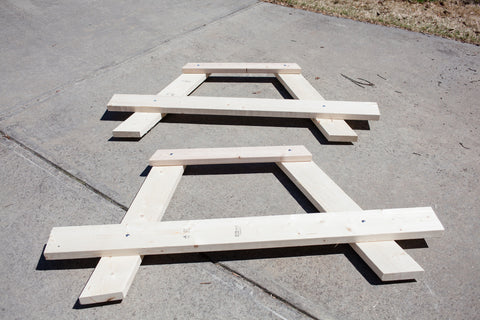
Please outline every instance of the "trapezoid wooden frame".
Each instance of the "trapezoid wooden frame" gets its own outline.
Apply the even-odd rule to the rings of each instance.
[[[267,73],[274,74],[279,81],[291,95],[295,99],[313,101],[323,101],[323,105],[330,104],[318,92],[301,74],[301,69],[296,63],[187,63],[182,69],[182,74],[165,88],[156,95],[163,97],[180,97],[189,95],[213,73],[228,73],[235,74],[258,73]],[[112,133],[113,137],[122,138],[141,138],[161,120],[167,114],[167,110],[155,112],[143,112],[137,111],[133,108],[128,109],[109,103],[108,110],[112,111],[121,110],[134,112],[131,116],[115,128]],[[309,117],[329,142],[356,142],[358,137],[354,130],[343,119],[357,119],[353,117],[339,117],[331,114],[330,115],[313,114],[301,117]],[[186,109],[178,110],[169,109],[176,112],[184,113]],[[234,114],[231,110],[226,113],[216,113],[219,114]],[[373,120],[378,119],[379,112],[376,117],[368,119]],[[249,115],[244,112],[236,115]],[[335,112],[335,106],[331,109]],[[282,116],[293,116],[291,114]]]
[[[100,238],[115,237],[114,232],[120,232],[120,236],[128,237],[143,226],[161,220],[184,171],[186,165],[190,165],[274,162],[306,196],[319,211],[334,212],[342,212],[341,222],[348,231],[344,236],[337,234],[335,240],[317,237],[313,240],[304,238],[295,240],[288,232],[292,222],[302,220],[303,225],[309,225],[313,223],[310,218],[292,214],[291,218],[264,217],[256,222],[259,229],[271,220],[279,221],[277,226],[285,233],[274,234],[278,243],[266,244],[264,239],[256,239],[258,245],[243,247],[230,238],[230,246],[219,242],[218,237],[207,243],[187,243],[183,248],[171,249],[159,248],[142,251],[146,243],[137,243],[137,247],[120,246],[110,251],[100,245],[101,241],[93,241],[95,248],[79,247],[80,240],[72,238],[71,247],[67,245],[69,236],[80,230],[74,229],[63,232],[61,228],[54,228],[44,253],[46,259],[57,259],[96,256],[101,258],[79,298],[80,304],[91,304],[124,299],[140,265],[144,254],[182,252],[195,252],[220,248],[219,250],[275,247],[347,242],[372,269],[382,281],[414,279],[422,274],[423,270],[394,240],[415,237],[439,235],[443,229],[431,208],[394,209],[411,215],[415,228],[421,224],[423,228],[426,220],[429,229],[414,229],[418,232],[413,234],[407,224],[398,225],[398,221],[404,221],[400,215],[387,222],[378,220],[376,224],[386,228],[368,229],[366,234],[362,228],[367,220],[383,218],[376,213],[364,211],[332,180],[313,162],[311,153],[303,146],[275,146],[269,147],[218,148],[208,149],[172,149],[158,150],[150,159],[149,163],[152,168],[122,221],[121,225],[100,227],[101,230],[108,230]],[[225,226],[242,225],[242,221],[227,222],[228,218],[216,222],[209,220],[214,224]],[[190,228],[196,222],[188,221],[179,221],[176,228]],[[159,223],[152,232],[156,235],[167,224]],[[351,218],[357,215],[368,218],[359,218],[352,222]],[[199,224],[208,225],[208,220],[204,220]],[[360,242],[352,239],[358,239],[371,242]],[[119,239],[118,233],[115,239]]]

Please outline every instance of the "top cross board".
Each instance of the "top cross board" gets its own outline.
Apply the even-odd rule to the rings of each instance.
[[[212,74],[218,74],[227,73],[231,74],[264,73],[274,74],[279,81],[292,96],[293,98],[301,100],[312,100],[325,101],[322,105],[335,105],[331,113],[316,113],[308,115],[300,115],[300,110],[296,113],[282,114],[281,110],[276,110],[276,105],[288,103],[288,101],[282,102],[278,99],[252,99],[244,98],[245,102],[257,100],[268,103],[267,108],[275,114],[285,117],[307,117],[311,119],[329,142],[354,142],[358,139],[357,135],[344,120],[378,120],[379,113],[373,118],[356,115],[338,116],[336,112],[337,107],[341,109],[345,104],[360,105],[365,103],[346,101],[326,101],[302,75],[300,66],[295,63],[187,63],[182,69],[181,75],[157,95],[167,97],[177,97],[188,96]],[[120,138],[140,138],[156,125],[168,113],[175,110],[160,106],[155,110],[150,109],[147,113],[144,104],[145,98],[137,94],[138,101],[130,100],[129,105],[130,109],[121,108],[121,105],[109,105],[109,111],[129,111],[134,112],[130,117],[113,130],[113,136]],[[188,113],[203,114],[215,114],[213,110],[199,109],[196,105],[196,99],[187,100],[190,105],[183,105],[181,110],[176,110],[177,113],[185,113],[186,108],[198,109]],[[221,114],[240,116],[257,116],[247,111],[229,110]],[[209,100],[214,102],[219,99]]]
[[[301,74],[301,67],[295,63],[188,63],[182,68],[182,72],[186,74],[198,74],[221,73],[268,73],[291,74]]]

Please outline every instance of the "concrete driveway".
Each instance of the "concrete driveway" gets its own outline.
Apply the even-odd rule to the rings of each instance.
[[[473,319],[480,313],[480,241],[478,236],[480,201],[480,47],[406,31],[335,18],[254,1],[109,1],[81,4],[73,0],[59,4],[25,1],[4,1],[0,5],[0,136],[0,223],[3,241],[0,271],[0,314],[2,319],[87,318],[232,319]],[[119,223],[144,180],[149,156],[158,148],[178,148],[303,144],[314,154],[314,161],[364,209],[432,206],[447,230],[441,238],[400,243],[425,270],[424,277],[412,282],[382,283],[348,245],[145,258],[126,299],[122,302],[85,308],[76,301],[98,260],[45,261],[41,256],[52,226]],[[360,137],[358,143],[329,144],[310,120],[169,115],[138,142],[111,138],[111,131],[129,115],[106,112],[106,103],[114,93],[155,94],[179,75],[185,62],[298,62],[304,75],[327,100],[378,101],[382,115],[380,121],[351,123]],[[172,220],[316,212],[313,206],[277,167],[267,165],[188,167],[166,213],[165,220]],[[214,77],[197,89],[193,95],[283,98],[288,95],[272,77],[249,78]],[[341,75],[369,80],[374,86],[361,87]]]

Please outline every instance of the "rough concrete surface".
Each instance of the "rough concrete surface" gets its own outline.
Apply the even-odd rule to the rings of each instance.
[[[480,241],[477,235],[480,200],[480,145],[478,141],[480,120],[480,47],[440,38],[251,1],[108,2],[81,4],[76,2],[56,4],[25,1],[7,1],[0,3],[0,86],[2,94],[0,101],[0,161],[0,221],[5,241],[2,249],[0,317],[5,319],[44,318],[104,318],[221,319],[308,318],[327,319],[474,319],[480,311]],[[73,261],[46,261],[40,256],[53,226],[119,223],[148,172],[147,161],[157,148],[252,146],[303,144],[313,153],[315,162],[364,209],[422,206],[432,206],[447,230],[442,238],[400,242],[425,271],[424,277],[413,282],[381,283],[355,253],[345,245],[145,258],[125,302],[82,309],[76,300],[97,261],[93,259]],[[106,112],[106,104],[113,93],[156,93],[179,75],[183,64],[196,61],[298,62],[305,77],[329,100],[378,101],[382,115],[379,122],[351,122],[360,139],[354,144],[329,144],[309,120],[204,116],[169,115],[139,141],[113,139],[110,132],[129,114]],[[168,220],[314,212],[314,207],[274,164],[188,167],[164,217]],[[195,91],[194,95],[290,98],[270,75],[257,77],[213,77]],[[375,86],[360,87],[341,75],[371,81]]]

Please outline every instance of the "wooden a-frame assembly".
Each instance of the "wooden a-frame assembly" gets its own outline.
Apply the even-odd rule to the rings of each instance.
[[[394,240],[421,238],[440,235],[444,228],[430,207],[364,211],[312,161],[312,154],[303,146],[265,147],[159,150],[149,159],[152,168],[121,223],[116,225],[107,225],[53,228],[44,252],[45,259],[63,259],[101,257],[99,262],[79,298],[81,305],[120,300],[125,297],[144,255],[268,248],[317,245],[347,242],[383,281],[414,279],[424,271]],[[322,213],[236,218],[160,222],[178,183],[187,165],[254,163],[275,162],[313,204]]]
[[[326,101],[308,81],[302,76],[300,67],[294,63],[188,63],[182,68],[183,73],[169,85],[155,96],[151,95],[114,95],[107,105],[108,111],[122,111],[135,112],[112,131],[113,137],[126,138],[140,138],[152,128],[168,113],[200,114],[215,115],[254,116],[310,118],[329,142],[352,142],[357,141],[358,136],[344,120],[378,120],[380,114],[376,102]],[[261,73],[273,74],[294,98],[301,101],[277,99],[194,97],[186,97],[206,80],[211,73],[215,74],[224,73],[234,74]]]

